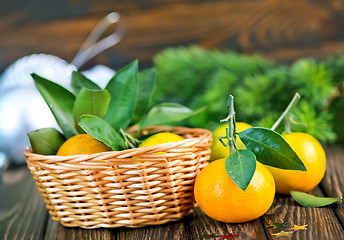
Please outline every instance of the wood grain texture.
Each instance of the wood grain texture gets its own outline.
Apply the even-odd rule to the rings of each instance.
[[[331,197],[342,197],[344,194],[344,149],[340,147],[332,147],[327,149],[326,154],[327,152],[327,169],[323,180],[320,185],[324,192],[326,196]],[[331,206],[339,219],[344,228],[344,201],[339,201]]]
[[[47,226],[45,235],[44,239],[47,240],[77,240],[81,239],[104,240],[114,240],[117,238],[114,238],[110,230],[108,229],[96,229],[88,230],[90,229],[73,228],[69,228],[62,226],[59,222],[53,221],[50,215],[47,221]]]
[[[147,227],[139,229],[121,229],[116,233],[117,239],[139,239],[139,238],[152,240],[159,239],[174,239],[178,240],[191,239],[197,239],[206,234],[210,234],[223,235],[231,233],[235,234],[239,234],[241,239],[266,239],[263,227],[258,220],[243,224],[228,224],[216,221],[205,215],[199,208],[195,208],[193,214],[184,218],[182,221],[167,224],[156,227]]]
[[[310,57],[323,58],[344,50],[344,36],[343,32],[344,18],[342,14],[344,7],[344,0],[319,1],[303,0],[291,0],[281,1],[277,0],[239,1],[200,1],[190,0],[168,1],[139,1],[135,0],[125,1],[70,1],[64,0],[51,4],[47,4],[42,0],[33,0],[27,3],[17,0],[4,0],[0,13],[0,69],[3,69],[19,57],[35,53],[49,53],[71,61],[87,35],[102,17],[112,11],[119,11],[127,28],[127,33],[122,42],[93,59],[85,68],[101,63],[117,68],[136,58],[140,60],[142,66],[151,65],[153,56],[158,52],[169,46],[195,44],[208,48],[230,49],[245,53],[257,52],[269,58],[276,59],[280,62],[287,62],[302,57]]]
[[[28,170],[24,168],[8,170],[2,175],[0,183],[0,239],[12,240],[17,239],[35,239],[39,240],[42,239],[45,230],[45,226],[47,215],[47,211],[40,193],[39,193],[31,175]]]
[[[192,214],[192,219],[191,223],[190,230],[193,234],[191,239],[195,239],[204,234],[208,234],[215,233],[219,235],[225,235],[231,233],[240,235],[239,239],[266,239],[265,232],[264,234],[264,229],[259,219],[247,223],[239,224],[229,224],[217,221],[212,219],[207,216],[198,208],[196,208],[193,215]]]
[[[125,228],[113,229],[113,233],[116,239],[142,239],[153,240],[174,239],[178,240],[187,239],[191,239],[189,229],[190,225],[188,224],[189,222],[190,216],[186,216],[182,221],[174,222],[169,223],[158,226],[149,226],[141,228],[129,229],[131,228]]]
[[[264,225],[267,226],[276,222],[279,223],[288,222],[288,226],[300,225],[304,225],[308,224],[308,230],[295,232],[290,239],[334,239],[344,239],[344,232],[341,225],[330,207],[315,208],[305,207],[301,206],[297,203],[289,196],[278,195],[275,199],[274,203],[267,213],[262,218]],[[274,230],[268,227],[269,239],[275,239],[271,234],[280,232],[282,230],[287,231],[287,228],[279,228]],[[324,196],[318,187],[309,193],[316,196]]]
[[[256,239],[261,240],[266,239],[263,227],[260,221],[258,220],[243,224],[227,224],[216,221],[206,216],[199,208],[195,208],[194,212],[191,216],[184,217],[182,221],[173,222],[157,226],[150,226],[138,228],[124,228],[102,229],[97,229],[89,230],[78,228],[69,228],[63,227],[59,222],[53,222],[49,217],[45,239],[62,239],[92,239],[96,240],[131,239],[160,240],[170,239],[179,240],[191,240],[196,239],[205,234],[210,234],[215,233],[218,235],[223,235],[231,233],[235,234],[239,234],[241,239]]]

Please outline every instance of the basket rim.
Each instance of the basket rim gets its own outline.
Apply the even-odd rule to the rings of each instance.
[[[115,155],[120,152],[122,156],[123,155],[129,154],[133,151],[142,150],[143,153],[147,152],[151,152],[152,150],[171,145],[171,144],[176,146],[184,144],[191,141],[195,141],[195,143],[200,142],[204,139],[208,138],[209,136],[212,137],[211,131],[201,128],[194,128],[175,126],[166,126],[160,125],[162,126],[150,126],[143,129],[141,131],[153,129],[163,129],[162,133],[163,132],[174,130],[190,130],[194,131],[203,132],[199,136],[185,139],[177,142],[173,142],[163,143],[148,147],[134,148],[117,151],[109,150],[111,151],[102,152],[91,154],[85,154],[65,156],[51,155],[45,155],[33,153],[31,147],[27,148],[24,152],[24,157],[31,157],[43,159],[52,159],[57,158],[65,160],[72,159],[79,157],[90,159],[90,158],[94,158],[106,155]],[[130,131],[135,133],[135,127]],[[162,155],[167,154],[169,153],[162,153]],[[118,158],[126,158],[118,156]]]

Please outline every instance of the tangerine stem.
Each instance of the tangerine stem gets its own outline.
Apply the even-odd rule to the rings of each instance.
[[[297,104],[301,97],[299,93],[297,92],[296,92],[293,98],[290,103],[289,103],[287,107],[282,114],[278,119],[273,125],[271,128],[271,130],[275,130],[279,125],[281,122],[291,111]]]
[[[284,132],[288,134],[292,133],[291,128],[291,123],[289,119],[285,119],[285,128]]]
[[[124,142],[126,149],[130,149],[138,147],[139,143],[140,143],[139,140],[133,137],[129,134],[125,132],[121,127],[120,130],[120,134],[121,134],[124,141]]]
[[[227,102],[227,106],[229,109],[229,113],[226,119],[220,120],[220,122],[228,122],[228,126],[229,125],[226,129],[226,137],[219,137],[219,139],[223,145],[227,147],[229,144],[229,150],[230,154],[234,153],[235,150],[237,150],[236,141],[236,136],[237,132],[235,116],[234,105],[234,97],[231,95],[230,95]],[[225,138],[227,138],[228,142],[227,144],[226,144],[221,140]]]

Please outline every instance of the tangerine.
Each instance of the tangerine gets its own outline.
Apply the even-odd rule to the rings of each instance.
[[[321,145],[315,138],[308,134],[300,132],[293,132],[295,133],[282,134],[282,136],[297,154],[306,167],[307,171],[288,170],[276,168],[267,165],[267,167],[274,177],[276,185],[276,192],[283,194],[290,194],[290,191],[298,191],[307,192],[311,190],[320,183],[325,173],[326,165],[326,157],[325,152]]]
[[[58,156],[83,155],[86,154],[92,154],[102,152],[110,151],[112,149],[107,146],[106,145],[87,134],[80,134],[72,137],[67,140],[62,144],[57,153]]]
[[[226,159],[220,159],[212,162],[203,169],[196,178],[194,189],[195,200],[204,213],[210,217],[216,220],[229,223],[239,223],[251,221],[263,215],[271,206],[275,195],[275,185],[273,177],[264,165],[258,162],[257,163],[256,170],[246,190],[244,191],[238,187],[235,183],[229,176],[225,168]]]
[[[220,126],[213,132],[213,143],[211,149],[211,156],[210,161],[223,158],[227,158],[229,155],[229,147],[226,147],[220,142],[218,138],[226,136],[226,129],[228,126],[228,124],[224,124]],[[241,132],[253,126],[243,122],[238,122],[236,123],[237,131]],[[237,135],[236,144],[238,149],[246,149],[245,145],[243,143]]]

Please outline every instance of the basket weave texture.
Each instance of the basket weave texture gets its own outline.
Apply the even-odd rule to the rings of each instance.
[[[163,224],[167,222],[180,220],[184,216],[190,214],[194,206],[193,188],[195,179],[200,170],[208,164],[212,139],[211,131],[201,129],[194,129],[182,127],[152,127],[144,130],[150,133],[169,131],[182,136],[186,139],[178,142],[161,144],[150,147],[107,152],[88,155],[77,155],[64,157],[58,156],[47,156],[25,152],[27,164],[42,195],[47,208],[54,221],[58,221],[63,225],[69,227],[95,228],[134,227]]]

